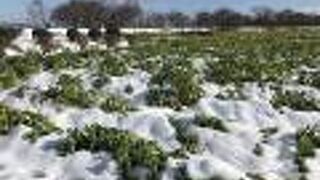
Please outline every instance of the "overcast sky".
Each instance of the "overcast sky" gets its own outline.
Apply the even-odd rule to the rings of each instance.
[[[289,8],[302,11],[320,12],[320,0],[140,0],[141,4],[143,5],[146,10],[155,11],[169,11],[174,10],[188,12],[193,13],[199,11],[211,11],[217,8],[224,7],[229,7],[241,11],[250,11],[253,7],[262,6],[267,6],[273,8],[277,10],[282,9]],[[26,8],[32,0],[0,0],[0,21],[4,20],[19,21],[25,18]],[[43,0],[46,7],[50,9],[56,6],[60,3],[66,2],[68,0]]]

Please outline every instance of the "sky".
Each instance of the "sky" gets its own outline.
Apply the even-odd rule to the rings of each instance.
[[[218,8],[225,7],[232,8],[236,10],[241,11],[247,12],[255,7],[266,6],[278,10],[289,8],[301,11],[313,12],[320,13],[320,0],[140,0],[141,5],[148,11],[156,11],[165,12],[174,10],[177,11],[181,11],[190,13],[194,13],[200,11],[211,11]],[[9,21],[20,22],[26,19],[26,9],[30,4],[32,0],[0,0],[0,21]],[[44,4],[47,9],[51,9],[64,2],[69,0],[43,0]]]

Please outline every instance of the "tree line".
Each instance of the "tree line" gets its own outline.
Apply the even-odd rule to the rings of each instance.
[[[305,13],[296,11],[289,9],[278,11],[265,7],[254,8],[252,13],[246,13],[240,12],[227,8],[222,8],[214,10],[211,12],[199,12],[193,15],[177,11],[165,13],[153,12],[145,12],[137,0],[126,0],[121,3],[114,3],[118,1],[106,0],[97,0],[93,1],[83,0],[72,0],[60,5],[47,14],[45,14],[44,8],[41,0],[34,0],[30,7],[30,12],[29,16],[31,21],[34,26],[46,26],[81,27],[99,28],[102,27],[173,27],[181,28],[186,27],[204,27],[208,28],[225,26],[229,27],[248,26],[266,26],[270,27],[275,26],[305,26],[320,25],[320,15],[313,13]]]

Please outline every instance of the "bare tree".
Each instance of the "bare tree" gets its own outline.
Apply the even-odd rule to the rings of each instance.
[[[33,26],[39,28],[43,28],[48,27],[50,23],[49,22],[48,14],[45,12],[47,12],[43,4],[42,0],[32,0],[31,4],[29,5],[27,10],[28,14],[28,19],[32,25]]]
[[[114,6],[110,6],[111,11],[112,11],[117,18],[117,20],[120,26],[134,26],[136,23],[137,18],[142,14],[142,9],[138,1],[134,0],[126,0],[119,4],[118,4]]]
[[[107,20],[109,16],[108,11],[105,6],[101,2],[95,1],[79,1],[73,0],[65,4],[59,5],[56,9],[55,8],[51,14],[51,19],[55,24],[60,26],[75,27],[95,27],[95,28],[103,26]]]
[[[195,21],[196,26],[201,27],[212,27],[213,25],[213,19],[212,14],[211,14],[208,12],[200,12],[196,14]]]
[[[168,20],[170,24],[170,26],[174,27],[178,27],[180,28],[188,26],[190,23],[190,17],[181,12],[170,12],[167,16]]]

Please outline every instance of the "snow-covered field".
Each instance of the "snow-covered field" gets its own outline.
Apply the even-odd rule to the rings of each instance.
[[[120,75],[110,75],[108,81],[98,91],[99,100],[109,94],[125,99],[136,110],[124,112],[108,112],[96,104],[86,107],[69,104],[65,104],[60,101],[41,99],[40,94],[58,86],[59,79],[64,73],[80,79],[83,90],[93,89],[93,73],[92,67],[99,68],[99,66],[90,66],[78,69],[72,68],[55,71],[48,69],[43,69],[29,76],[15,86],[0,91],[0,102],[9,107],[19,111],[26,110],[34,112],[43,116],[60,129],[63,133],[53,133],[39,137],[34,143],[24,139],[24,133],[29,129],[24,126],[19,126],[10,131],[7,135],[0,136],[0,180],[34,180],[38,179],[53,180],[115,180],[121,178],[119,164],[111,152],[103,151],[93,153],[87,150],[81,150],[64,156],[58,155],[55,147],[59,140],[65,138],[70,129],[84,130],[86,126],[96,124],[106,128],[112,128],[125,132],[129,132],[144,140],[155,142],[164,153],[168,154],[163,170],[160,176],[162,180],[188,179],[201,180],[217,179],[234,180],[299,180],[302,174],[310,180],[320,180],[320,150],[316,150],[314,157],[307,157],[305,163],[309,171],[301,174],[295,161],[297,152],[297,146],[296,133],[307,126],[314,127],[320,122],[320,111],[316,109],[308,110],[303,110],[287,107],[276,108],[272,102],[275,92],[272,84],[266,83],[262,85],[257,82],[247,82],[237,89],[243,98],[233,98],[227,94],[234,86],[225,86],[214,82],[204,81],[199,81],[199,86],[203,92],[196,102],[178,109],[168,106],[149,105],[146,99],[155,75],[146,69],[131,67],[124,73]],[[184,146],[179,137],[180,133],[185,134],[190,133],[197,137],[197,150],[193,152],[184,149],[184,156],[170,155]],[[319,103],[320,99],[320,90],[316,87],[287,83],[281,84],[282,88],[306,92]],[[215,118],[221,120],[227,131],[212,127],[199,125],[194,122],[199,115]],[[24,34],[16,39],[13,43],[25,51],[37,48],[25,31]],[[191,60],[196,69],[206,68],[203,62],[209,58],[200,56]],[[173,125],[172,121],[181,121],[189,125],[184,132],[179,132],[178,128]],[[136,169],[139,179],[151,179],[141,175],[145,171]],[[168,58],[167,56],[146,58],[153,60]],[[22,87],[23,95],[19,97],[16,92]],[[123,58],[129,53],[122,49]],[[7,50],[7,55],[17,55],[12,52]],[[63,45],[68,46],[65,40],[61,40]],[[0,113],[0,126],[3,118]],[[226,94],[224,99],[218,96]],[[130,92],[127,90],[130,84]]]

